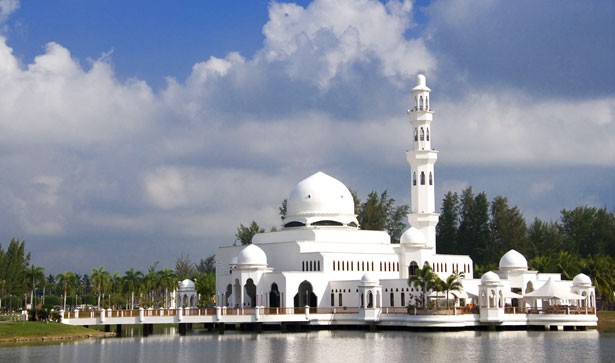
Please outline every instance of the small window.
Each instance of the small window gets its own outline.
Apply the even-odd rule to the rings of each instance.
[[[421,185],[425,185],[425,173],[423,172],[421,172],[420,177],[420,183]]]
[[[430,141],[430,135],[429,128],[426,128],[426,140],[429,141]]]
[[[418,130],[416,127],[414,130],[414,141],[418,141]]]
[[[420,141],[424,141],[425,139],[425,133],[423,128],[421,126],[420,131]]]
[[[344,305],[343,304],[342,295],[343,297],[342,293],[339,293],[338,298],[339,307],[340,306]]]
[[[431,172],[430,171],[429,178],[429,185],[433,185],[433,176]]]
[[[413,185],[416,185],[416,172],[413,172]]]

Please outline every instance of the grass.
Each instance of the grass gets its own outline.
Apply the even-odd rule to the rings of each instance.
[[[597,329],[601,332],[615,332],[615,311],[598,311],[598,325]]]
[[[0,343],[11,343],[25,341],[38,341],[68,339],[76,339],[94,337],[104,337],[108,334],[100,331],[79,326],[73,326],[57,323],[31,322],[2,322],[0,325]]]

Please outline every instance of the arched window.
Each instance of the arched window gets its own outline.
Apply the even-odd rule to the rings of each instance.
[[[429,141],[430,141],[430,133],[429,128],[426,128],[426,140]]]
[[[429,185],[433,185],[433,176],[431,172],[430,171],[429,178]]]
[[[427,95],[425,98],[425,109],[428,110],[429,108],[429,98]]]
[[[423,98],[421,95],[419,98],[419,109],[422,110],[423,108]]]
[[[420,183],[421,185],[425,185],[425,173],[423,172],[421,172],[420,179]]]
[[[413,172],[413,185],[416,185],[416,172]]]
[[[420,130],[420,141],[424,141],[425,139],[425,132],[423,127],[421,127]]]
[[[416,127],[414,130],[414,141],[418,141],[418,130]]]

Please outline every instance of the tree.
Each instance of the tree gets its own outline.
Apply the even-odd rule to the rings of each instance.
[[[133,309],[135,305],[134,302],[134,293],[140,291],[142,284],[142,280],[144,276],[141,271],[135,271],[134,268],[130,268],[130,269],[126,271],[123,278],[124,284],[124,292],[131,292],[131,305],[130,309]]]
[[[421,268],[416,268],[415,275],[411,275],[408,282],[410,287],[421,287],[422,305],[424,309],[427,305],[427,292],[432,291],[435,286],[437,275],[433,271],[429,263],[425,262],[424,266]]]
[[[235,242],[239,241],[243,245],[247,245],[252,243],[253,236],[258,233],[262,233],[266,231],[258,225],[254,220],[249,226],[245,226],[242,224],[239,226],[235,235],[236,239]]]
[[[524,219],[517,207],[509,207],[507,198],[500,196],[496,196],[491,203],[491,218],[489,226],[490,232],[490,237],[489,248],[487,248],[486,257],[488,261],[497,261],[499,257],[509,250],[514,249],[525,255],[531,249],[528,245],[527,232],[527,227]]]
[[[105,271],[104,267],[97,268],[92,269],[92,275],[91,280],[93,281],[96,294],[97,294],[97,306],[99,310],[101,306],[101,295],[105,292],[109,282],[110,278],[110,274],[106,271]]]
[[[195,265],[190,260],[188,255],[179,257],[176,261],[175,272],[178,279],[182,280],[187,279],[192,279],[197,273],[197,269]]]
[[[66,310],[67,299],[67,295],[75,293],[76,290],[79,283],[77,275],[73,272],[68,271],[63,274],[56,275],[56,279],[58,283],[63,289],[63,310]],[[75,300],[75,307],[77,303]]]
[[[26,274],[26,278],[27,284],[30,290],[30,303],[33,309],[36,311],[36,308],[34,302],[34,298],[36,286],[44,284],[45,280],[44,269],[41,267],[37,267],[31,264],[30,269],[27,270]]]
[[[384,230],[391,236],[392,243],[399,243],[400,238],[406,228],[405,218],[409,211],[409,206],[405,205],[395,206],[395,199],[388,196],[386,189],[383,193],[379,194],[375,191],[370,192],[366,201],[360,205],[357,218],[362,229],[367,230]]]
[[[535,218],[527,231],[531,252],[526,257],[529,259],[540,255],[551,254],[564,249],[564,243],[562,233],[561,235],[559,224],[552,222],[544,222],[537,218]]]
[[[165,266],[159,273],[159,280],[161,288],[163,288],[165,292],[164,295],[164,304],[165,308],[168,308],[168,302],[169,290],[173,290],[175,288],[177,281],[177,277],[173,271]]]
[[[471,186],[462,191],[461,198],[461,218],[459,228],[459,244],[460,248],[467,250],[472,257],[475,263],[482,264],[488,264],[489,262],[489,203],[485,193],[480,193],[474,197]]]
[[[449,309],[449,302],[448,295],[449,297],[449,292],[453,291],[457,291],[459,292],[463,290],[463,286],[460,279],[464,277],[464,274],[457,271],[450,275],[444,280],[437,278],[440,289],[445,292],[446,302],[446,308]]]
[[[0,243],[0,280],[4,280],[5,290],[10,295],[22,296],[26,293],[27,281],[26,273],[29,267],[30,257],[30,253],[25,253],[25,242],[12,238],[5,252]]]
[[[216,267],[215,254],[210,255],[205,259],[201,259],[198,265],[197,266],[197,271],[201,273],[214,273],[215,275]]]
[[[204,305],[209,305],[215,303],[215,297],[216,293],[215,286],[215,273],[211,272],[207,273],[198,273],[195,283],[195,287],[197,291],[201,297],[201,303]]]
[[[454,254],[459,252],[458,243],[459,215],[459,197],[457,193],[453,193],[449,191],[444,197],[442,203],[439,221],[436,227],[436,232],[439,252],[442,253]]]
[[[281,218],[282,221],[284,221],[287,215],[287,208],[288,200],[285,198],[282,202],[280,207],[279,208],[279,214]]]

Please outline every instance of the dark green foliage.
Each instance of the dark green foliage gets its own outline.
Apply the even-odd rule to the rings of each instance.
[[[355,207],[360,204],[357,219],[362,230],[384,230],[389,234],[393,243],[399,243],[400,238],[407,226],[405,222],[405,218],[409,211],[409,205],[395,205],[395,199],[388,196],[386,189],[383,193],[379,194],[375,191],[370,192],[367,199],[363,204],[353,195],[355,199]]]
[[[239,226],[235,235],[237,241],[243,245],[252,244],[252,238],[258,233],[262,233],[266,231],[258,225],[254,220],[249,226],[245,226],[242,224]]]
[[[453,193],[449,191],[444,197],[442,204],[438,225],[436,227],[438,252],[445,254],[455,254],[460,253],[458,245],[459,213],[459,197],[457,193]]]

